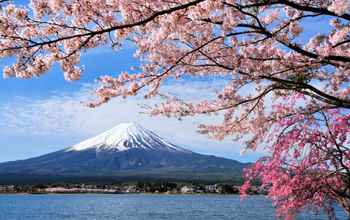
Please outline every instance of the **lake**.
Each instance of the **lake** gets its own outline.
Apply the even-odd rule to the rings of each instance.
[[[264,200],[264,196],[249,196],[240,203],[240,196],[234,195],[169,195],[147,194],[42,194],[36,195],[31,194],[27,195],[0,195],[0,220],[23,219],[27,220],[38,219],[52,220],[57,219],[94,219],[98,220],[105,219],[191,219],[228,219],[251,220],[260,219],[265,220],[276,219],[274,207],[271,205],[271,201]],[[297,219],[313,219],[327,219],[327,216],[318,216],[301,213]],[[339,220],[348,218],[344,211],[339,207],[337,210]]]

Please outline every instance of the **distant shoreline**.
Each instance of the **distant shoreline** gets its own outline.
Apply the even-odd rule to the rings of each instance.
[[[97,184],[85,184],[81,183],[77,184],[73,184],[55,183],[51,185],[48,185],[37,183],[29,185],[14,185],[0,186],[0,195],[3,194],[138,194],[179,195],[240,195],[240,186],[222,183],[224,184],[207,185],[196,183],[190,184],[166,182],[152,183],[145,183],[139,182],[137,183],[126,183],[117,185]],[[268,190],[262,190],[257,186],[253,186],[247,193],[253,195],[267,195]]]

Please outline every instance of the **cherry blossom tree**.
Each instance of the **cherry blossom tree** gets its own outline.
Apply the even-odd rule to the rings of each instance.
[[[342,206],[347,214],[350,215],[349,197],[350,181],[349,183],[350,171],[350,152],[348,136],[350,131],[349,126],[350,113],[344,114],[339,109],[333,110],[320,110],[317,114],[309,115],[301,114],[283,118],[274,128],[274,131],[270,134],[265,147],[272,155],[264,157],[247,169],[245,175],[248,179],[241,189],[244,198],[250,186],[250,181],[256,178],[261,179],[263,183],[262,188],[268,188],[269,192],[268,197],[276,200],[277,212],[278,216],[286,215],[286,219],[290,219],[296,215],[298,210],[306,210],[311,213],[317,213],[321,211],[332,219],[336,219],[334,211],[334,207],[338,204]]]
[[[0,59],[16,56],[16,61],[3,69],[4,77],[16,77],[22,79],[40,76],[51,70],[53,64],[59,63],[66,79],[70,81],[79,80],[85,68],[80,65],[80,57],[89,49],[107,45],[116,50],[122,48],[125,40],[131,41],[138,48],[135,55],[143,61],[136,70],[113,76],[100,76],[100,87],[93,91],[98,100],[87,105],[91,107],[97,107],[113,98],[133,96],[142,91],[146,92],[145,98],[157,96],[164,81],[182,78],[188,79],[205,78],[212,80],[223,77],[229,81],[218,93],[217,99],[194,102],[185,101],[178,97],[168,97],[161,103],[152,107],[149,111],[151,116],[162,115],[179,119],[197,114],[209,115],[221,113],[224,117],[222,124],[199,124],[200,132],[212,138],[221,140],[226,137],[233,137],[233,141],[244,140],[244,150],[256,150],[258,146],[264,146],[269,153],[269,157],[264,158],[247,170],[247,178],[260,177],[265,187],[270,187],[269,197],[275,199],[279,216],[285,215],[289,218],[300,209],[321,209],[333,219],[332,204],[337,201],[349,215],[350,187],[348,133],[350,94],[349,80],[350,66],[350,2],[346,0],[130,0],[32,0],[28,7],[16,6],[9,1],[2,0],[0,8]],[[314,32],[306,29],[314,22],[320,25],[320,31]],[[249,181],[243,187],[243,192],[249,185]]]

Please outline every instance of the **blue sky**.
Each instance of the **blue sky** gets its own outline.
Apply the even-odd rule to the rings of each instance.
[[[128,47],[116,52],[106,47],[93,49],[82,55],[81,64],[87,68],[79,82],[69,82],[65,80],[57,64],[53,70],[39,78],[24,80],[14,78],[8,79],[0,78],[0,162],[30,158],[65,148],[98,134],[119,124],[132,121],[137,122],[147,128],[154,131],[162,137],[178,145],[199,153],[210,154],[234,159],[245,162],[256,161],[262,155],[249,152],[240,157],[239,151],[243,148],[240,144],[234,143],[229,139],[222,141],[210,141],[203,135],[197,134],[194,123],[199,122],[206,123],[221,122],[221,117],[202,117],[202,116],[186,118],[182,121],[160,117],[152,118],[145,114],[139,114],[144,110],[139,108],[137,104],[146,103],[151,105],[160,101],[159,99],[144,100],[139,96],[126,99],[116,99],[98,108],[92,109],[82,106],[79,102],[89,100],[89,91],[95,84],[94,79],[98,76],[106,74],[115,75],[139,64],[139,60],[133,57],[136,48]],[[201,81],[182,80],[172,82],[165,85],[162,91],[170,91],[187,99],[193,99],[197,100],[215,95],[213,90],[221,87],[227,81],[219,80],[211,81],[207,80]],[[11,60],[0,60],[1,69],[7,64],[11,64]]]
[[[90,109],[81,105],[79,102],[89,100],[89,91],[94,85],[94,79],[98,76],[107,74],[112,75],[118,75],[121,71],[130,70],[131,66],[137,66],[140,61],[132,56],[136,49],[129,46],[117,52],[107,47],[93,49],[82,55],[81,64],[87,68],[79,82],[69,82],[65,80],[58,65],[50,72],[40,77],[26,80],[0,78],[0,162],[30,158],[68,147],[122,123],[134,121],[155,132],[164,138],[178,145],[199,153],[210,154],[238,160],[244,162],[255,162],[262,154],[248,152],[242,156],[238,153],[242,148],[241,144],[232,142],[229,138],[223,141],[210,141],[204,136],[196,133],[197,127],[193,124],[197,122],[206,123],[221,123],[221,117],[205,117],[201,116],[186,118],[182,121],[160,117],[152,118],[145,114],[140,114],[141,110],[137,104],[145,103],[151,105],[160,101],[159,99],[145,100],[139,96],[126,99],[116,99],[96,109]],[[202,98],[215,97],[213,90],[221,87],[227,82],[223,80],[204,80],[200,81],[186,80],[172,81],[163,87],[163,93],[170,91],[184,98],[198,100]],[[317,23],[305,23],[305,36],[319,32],[329,32],[329,25],[323,20],[318,20]],[[0,60],[0,70],[7,64],[11,64],[11,60]],[[29,1],[16,1],[16,3],[27,2]]]

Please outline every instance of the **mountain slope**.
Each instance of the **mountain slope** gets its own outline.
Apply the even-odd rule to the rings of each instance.
[[[172,144],[164,140],[152,132],[135,123],[122,124],[99,135],[65,149],[41,156],[25,160],[2,163],[0,165],[0,183],[6,181],[10,178],[18,180],[22,178],[32,179],[41,176],[41,178],[58,179],[65,177],[108,177],[112,179],[117,177],[123,179],[136,179],[141,176],[145,176],[150,179],[154,178],[171,177],[177,179],[200,178],[214,177],[220,179],[226,179],[239,178],[242,173],[242,169],[248,165],[236,161],[212,156],[198,154]]]

